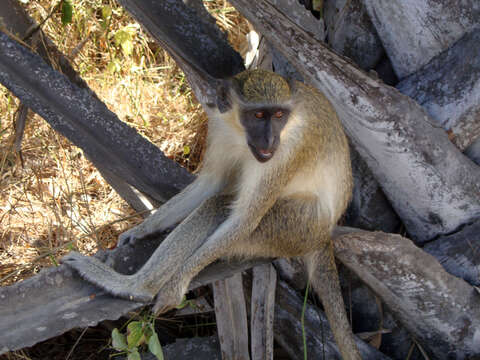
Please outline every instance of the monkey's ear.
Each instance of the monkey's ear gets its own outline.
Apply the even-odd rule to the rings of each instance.
[[[222,79],[218,81],[217,86],[217,101],[216,99],[217,106],[220,112],[220,113],[224,113],[228,111],[232,108],[232,105],[230,95],[231,82],[228,80]]]

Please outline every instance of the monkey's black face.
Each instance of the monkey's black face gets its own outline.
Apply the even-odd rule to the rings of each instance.
[[[288,109],[277,107],[267,107],[265,106],[260,108],[244,110],[241,114],[241,122],[246,131],[247,144],[255,157],[259,162],[266,162],[272,158],[279,145],[280,139],[280,134],[287,122],[290,112]]]

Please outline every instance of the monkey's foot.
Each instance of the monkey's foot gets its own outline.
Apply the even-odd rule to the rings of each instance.
[[[146,302],[151,302],[156,294],[138,285],[139,283],[134,275],[125,275],[117,273],[111,268],[97,259],[92,257],[85,256],[76,252],[71,252],[62,258],[61,262],[77,271],[81,277],[106,291],[112,295],[133,301]]]
[[[123,245],[133,246],[140,240],[153,237],[167,231],[171,230],[171,229],[159,226],[158,228],[152,228],[143,224],[138,225],[119,235],[118,242],[118,246],[125,246]]]
[[[188,285],[182,285],[182,282],[178,282],[175,278],[171,279],[168,283],[164,285],[157,295],[153,311],[155,314],[159,314],[164,313],[176,307],[182,303],[184,295],[187,291]]]

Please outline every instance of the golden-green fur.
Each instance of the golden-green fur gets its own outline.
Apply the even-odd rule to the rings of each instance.
[[[290,98],[291,94],[291,90],[287,81],[282,77],[274,73],[258,69],[256,70],[245,71],[235,76],[234,79],[243,98],[250,103],[261,103],[282,104]]]
[[[234,256],[249,258],[254,257],[282,257],[305,256],[309,265],[313,287],[318,291],[343,358],[349,360],[360,359],[344,308],[336,270],[330,233],[346,207],[351,195],[352,183],[348,144],[339,120],[332,106],[325,97],[315,89],[297,82],[290,82],[276,74],[261,70],[245,71],[227,82],[230,110],[213,112],[209,124],[209,141],[205,156],[205,164],[196,181],[162,207],[142,224],[123,235],[123,241],[129,242],[163,231],[181,222],[166,238],[138,273],[128,276],[119,274],[94,258],[82,258],[77,254],[69,254],[65,261],[87,279],[113,294],[131,299],[146,301],[157,297],[155,310],[164,310],[180,302],[192,278],[201,270],[217,259]],[[243,125],[246,112],[263,112],[265,107],[276,108],[286,109],[286,123],[277,135],[280,140],[274,155],[266,162],[258,162],[247,146],[248,131],[255,131],[254,135],[262,135],[262,130],[250,130]]]

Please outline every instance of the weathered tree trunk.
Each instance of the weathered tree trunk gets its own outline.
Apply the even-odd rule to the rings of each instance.
[[[480,26],[476,29],[467,34],[451,47],[436,57],[426,66],[414,74],[406,78],[396,86],[399,90],[417,101],[429,114],[436,123],[451,132],[450,137],[455,145],[462,151],[472,144],[476,139],[480,138],[480,60],[478,44],[480,43]]]
[[[224,358],[227,359],[250,360],[248,338],[248,324],[245,299],[242,282],[242,275],[238,273],[233,276],[224,280],[220,280],[213,283],[213,288],[215,300],[215,312],[221,350]]]
[[[480,286],[480,219],[474,223],[466,226],[456,233],[446,236],[442,236],[426,245],[423,249],[427,252],[435,257],[449,273],[465,280],[473,285]]]
[[[437,55],[445,50],[477,25],[480,17],[480,3],[476,0],[466,0],[458,2],[453,2],[449,0],[405,0],[401,1],[379,0],[363,0],[372,21],[380,37],[397,74],[400,79],[415,72]]]
[[[480,353],[480,294],[464,281],[447,273],[435,259],[414,245],[411,241],[400,236],[381,233],[354,232],[336,239],[335,246],[337,258],[350,269],[378,295],[395,316],[433,358],[441,359],[445,358],[466,359]]]
[[[327,40],[331,47],[339,54],[349,57],[361,68],[367,70],[375,68],[384,54],[384,50],[380,40],[361,0],[326,0],[324,7],[324,14],[327,31]]]
[[[44,62],[4,34],[0,32],[0,82],[34,111],[46,119],[53,128],[61,133],[78,146],[82,148],[94,165],[107,170],[136,186],[139,190],[148,194],[161,203],[172,196],[189,183],[194,178],[187,171],[171,161],[155,146],[137,133],[135,129],[122,122],[101,102],[87,90],[79,88],[71,83],[65,76],[56,72]]]

